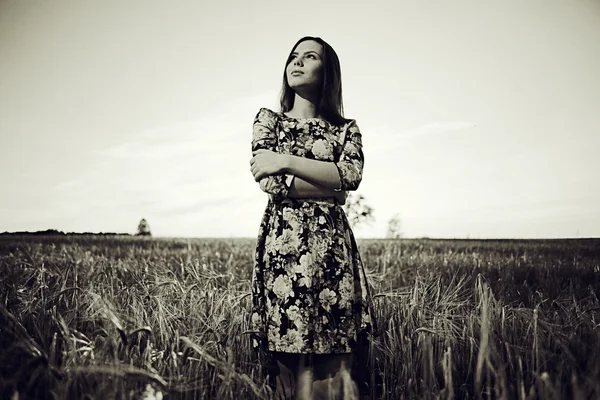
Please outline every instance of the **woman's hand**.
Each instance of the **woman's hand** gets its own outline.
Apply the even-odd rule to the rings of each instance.
[[[273,175],[284,171],[286,167],[286,156],[269,150],[260,149],[253,152],[253,157],[250,161],[251,171],[254,177],[255,181],[258,181],[266,176]]]

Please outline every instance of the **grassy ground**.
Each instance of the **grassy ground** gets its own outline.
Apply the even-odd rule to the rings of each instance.
[[[134,237],[28,237],[0,236],[0,392],[9,398],[70,398],[74,399],[153,398],[185,399],[270,398],[250,348],[248,335],[249,289],[255,240],[245,239],[154,239]],[[600,398],[600,239],[580,240],[512,241],[444,240],[359,240],[360,253],[372,282],[379,335],[374,340],[371,356],[373,397],[385,399],[420,398],[577,399]]]

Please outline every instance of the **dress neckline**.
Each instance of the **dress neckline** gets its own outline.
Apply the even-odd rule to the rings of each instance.
[[[290,119],[300,121],[322,121],[327,122],[325,119],[317,117],[301,118],[294,117],[286,115],[284,112],[280,112],[280,115],[288,119]]]

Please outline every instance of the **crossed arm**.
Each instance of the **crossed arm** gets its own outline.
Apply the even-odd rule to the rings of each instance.
[[[346,192],[339,189],[341,185],[338,171],[333,162],[326,162],[289,155],[279,154],[269,150],[260,149],[253,152],[254,156],[250,162],[252,172],[256,181],[261,182],[261,188],[265,185],[278,187],[277,182],[272,182],[282,175],[284,180],[282,184],[287,185],[287,197],[296,198],[331,197],[337,198],[340,204],[345,204]],[[279,187],[276,193],[270,193],[276,195],[286,188]],[[262,179],[272,180],[263,185]],[[272,190],[264,190],[268,192]]]
[[[350,125],[344,141],[341,156],[336,162],[327,162],[290,155],[276,153],[277,139],[275,130],[276,120],[276,115],[271,111],[263,107],[256,116],[254,122],[252,148],[254,156],[250,162],[255,180],[259,182],[262,190],[274,196],[298,198],[317,197],[336,197],[341,204],[345,204],[346,190],[356,190],[362,178],[363,157],[360,131],[354,122]],[[288,180],[293,177],[290,184]]]

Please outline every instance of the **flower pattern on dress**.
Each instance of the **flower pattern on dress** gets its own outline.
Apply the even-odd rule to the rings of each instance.
[[[374,325],[371,300],[366,277],[354,237],[343,209],[333,198],[296,199],[287,197],[289,191],[284,174],[275,174],[263,178],[259,183],[261,189],[270,195],[259,229],[252,280],[252,303],[251,324],[254,348],[272,351],[322,354],[351,352],[359,336],[373,331]],[[356,190],[360,184],[364,160],[360,130],[353,119],[342,125],[335,125],[320,119],[295,119],[262,107],[254,119],[252,150],[263,149],[318,160],[334,162],[339,172],[342,190]]]

